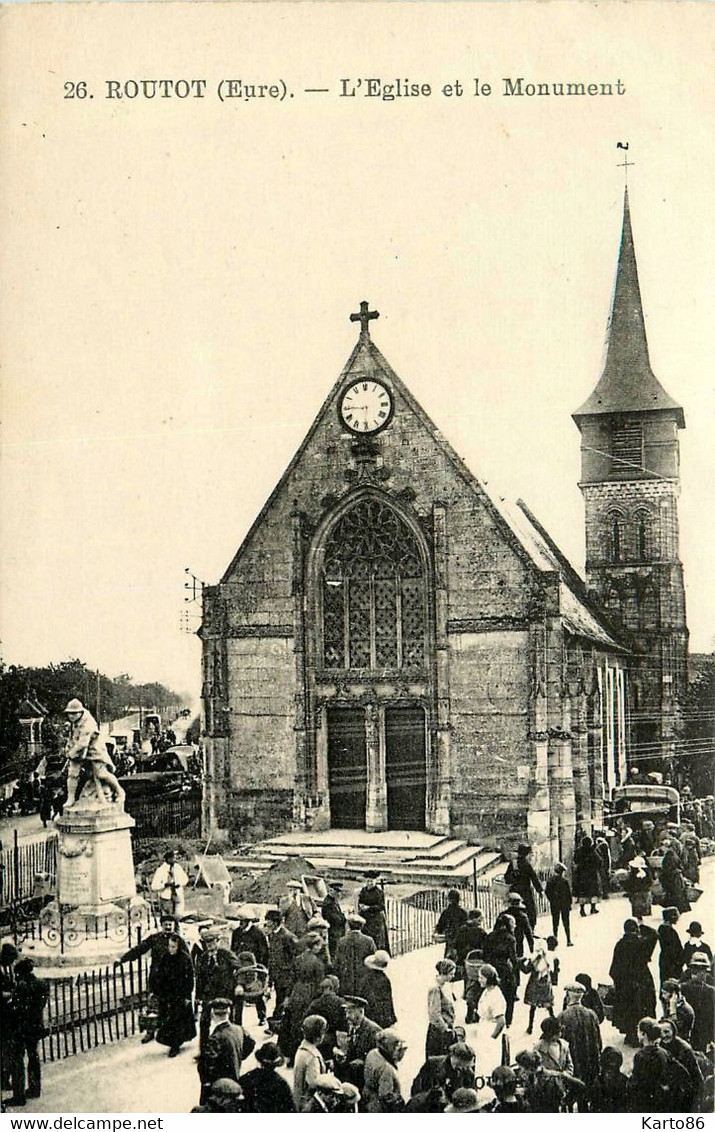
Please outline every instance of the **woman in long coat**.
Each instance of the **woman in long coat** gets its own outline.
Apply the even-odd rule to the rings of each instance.
[[[679,917],[679,913],[676,907],[667,907],[662,910],[662,922],[658,929],[658,934],[660,945],[659,965],[660,983],[662,988],[664,982],[669,979],[681,979],[685,957],[683,945],[675,927]]]
[[[385,970],[389,964],[389,957],[385,951],[378,951],[373,955],[367,956],[364,962],[365,970],[361,986],[360,995],[366,999],[368,1004],[365,1010],[365,1016],[383,1029],[388,1029],[395,1024],[397,1020],[394,1009],[391,982]]]
[[[509,913],[503,912],[497,917],[493,929],[484,942],[483,949],[483,961],[496,969],[500,988],[506,1002],[506,1025],[510,1026],[513,1016],[514,1006],[519,980],[519,972],[514,929],[515,921]],[[477,1013],[479,1009],[477,1002],[476,1007]]]
[[[384,893],[378,882],[379,876],[378,872],[370,871],[365,874],[367,882],[360,891],[358,897],[358,912],[365,920],[364,933],[372,938],[375,944],[376,950],[382,950],[391,955],[385,912],[385,900]]]
[[[596,850],[590,837],[586,836],[575,850],[573,860],[573,887],[574,895],[580,905],[580,912],[582,916],[586,915],[585,906],[590,903],[592,915],[598,913],[596,905],[602,894],[602,859]]]
[[[536,925],[537,915],[535,893],[541,894],[543,890],[541,883],[528,858],[531,853],[531,846],[522,844],[517,847],[516,859],[509,864],[505,874],[505,880],[511,891],[517,892],[522,897],[530,924],[532,928]]]
[[[640,920],[651,913],[652,891],[652,877],[651,872],[643,856],[637,856],[629,863],[627,876],[624,886],[625,891],[630,901],[633,918]]]
[[[661,868],[661,882],[663,889],[663,906],[672,906],[677,908],[680,913],[691,911],[691,905],[688,898],[687,889],[678,857],[669,839],[664,839],[661,844],[664,852]]]
[[[304,950],[296,957],[294,969],[294,984],[284,1007],[284,1016],[280,1029],[279,1044],[281,1051],[291,1065],[296,1052],[303,1038],[302,1023],[309,1013],[310,1005],[321,992],[321,986],[327,972],[326,965],[317,953],[322,950],[324,942],[321,936],[316,932],[303,936]]]
[[[637,1033],[638,1023],[643,1017],[654,1017],[656,1006],[655,986],[648,965],[657,941],[656,931],[631,919],[624,921],[622,938],[616,943],[609,973],[614,985],[613,1025],[624,1034],[626,1045],[638,1046]]]
[[[175,1057],[179,1052],[181,1045],[195,1037],[196,1031],[192,1002],[192,993],[194,985],[194,974],[191,959],[186,951],[180,949],[181,940],[178,934],[172,932],[168,937],[167,951],[159,958],[153,978],[153,989],[158,1001],[158,1027],[155,1039],[161,1044],[169,1046],[169,1057]]]

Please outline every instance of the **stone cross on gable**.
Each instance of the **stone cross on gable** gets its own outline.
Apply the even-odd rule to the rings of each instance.
[[[369,310],[369,305],[367,301],[360,302],[360,308],[359,312],[350,314],[350,321],[361,323],[360,339],[369,338],[369,321],[375,319],[379,318],[379,312]]]

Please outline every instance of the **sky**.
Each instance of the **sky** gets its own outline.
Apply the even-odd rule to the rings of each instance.
[[[184,602],[185,567],[208,584],[218,580],[309,427],[357,339],[349,316],[364,298],[381,313],[370,332],[381,351],[471,469],[510,498],[523,498],[579,570],[583,568],[583,507],[579,489],[579,434],[571,418],[600,376],[620,233],[624,177],[617,140],[629,142],[629,195],[652,367],[665,389],[683,405],[681,539],[692,650],[712,651],[715,635],[713,472],[713,144],[712,23],[710,5],[651,3],[632,5],[511,4],[23,5],[5,11],[0,42],[2,269],[0,273],[0,358],[3,367],[0,502],[3,542],[0,572],[2,658],[7,663],[40,665],[76,656],[111,675],[122,672],[196,695],[200,685],[199,604]],[[204,99],[107,99],[106,82],[165,77],[207,78]],[[623,82],[622,97],[504,97],[504,76],[532,81]],[[432,85],[430,97],[340,98],[341,79],[398,78]],[[220,78],[287,85],[286,100],[218,100]],[[64,97],[81,80],[94,98]],[[473,94],[475,76],[492,86],[491,96]],[[460,78],[463,96],[440,93]]]

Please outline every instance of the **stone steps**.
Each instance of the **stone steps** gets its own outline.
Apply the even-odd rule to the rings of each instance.
[[[230,870],[261,873],[282,860],[299,857],[309,861],[316,869],[333,876],[359,879],[367,869],[378,869],[387,882],[429,884],[439,887],[463,881],[475,875],[479,876],[499,862],[499,852],[444,836],[394,831],[382,834],[370,834],[363,831],[336,830],[320,833],[286,834],[246,848],[246,852],[225,862]]]

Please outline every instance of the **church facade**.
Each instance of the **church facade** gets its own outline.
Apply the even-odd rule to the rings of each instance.
[[[360,324],[358,342],[302,444],[217,586],[205,587],[202,629],[206,825],[252,840],[290,829],[428,830],[502,848],[529,839],[539,861],[570,857],[577,828],[588,831],[601,820],[604,798],[626,775],[632,720],[632,671],[654,742],[676,725],[662,690],[665,671],[648,665],[656,639],[665,659],[685,641],[684,606],[672,609],[679,626],[664,636],[660,622],[663,593],[681,582],[672,510],[677,489],[670,448],[678,407],[585,405],[575,417],[582,436],[589,588],[525,506],[500,499],[466,467],[377,348],[369,331],[376,314],[364,303],[352,319]],[[641,457],[657,449],[664,473],[623,475],[591,449],[613,453],[615,421],[632,422],[641,423]],[[631,627],[632,596],[655,590],[653,626],[638,613]],[[630,542],[643,521],[649,562],[631,563]],[[671,700],[675,693],[682,648],[672,666]],[[626,210],[619,276],[631,227]],[[622,526],[618,556],[612,550],[616,516]],[[611,345],[618,326],[618,287],[611,324]],[[633,286],[620,302],[632,318]]]

